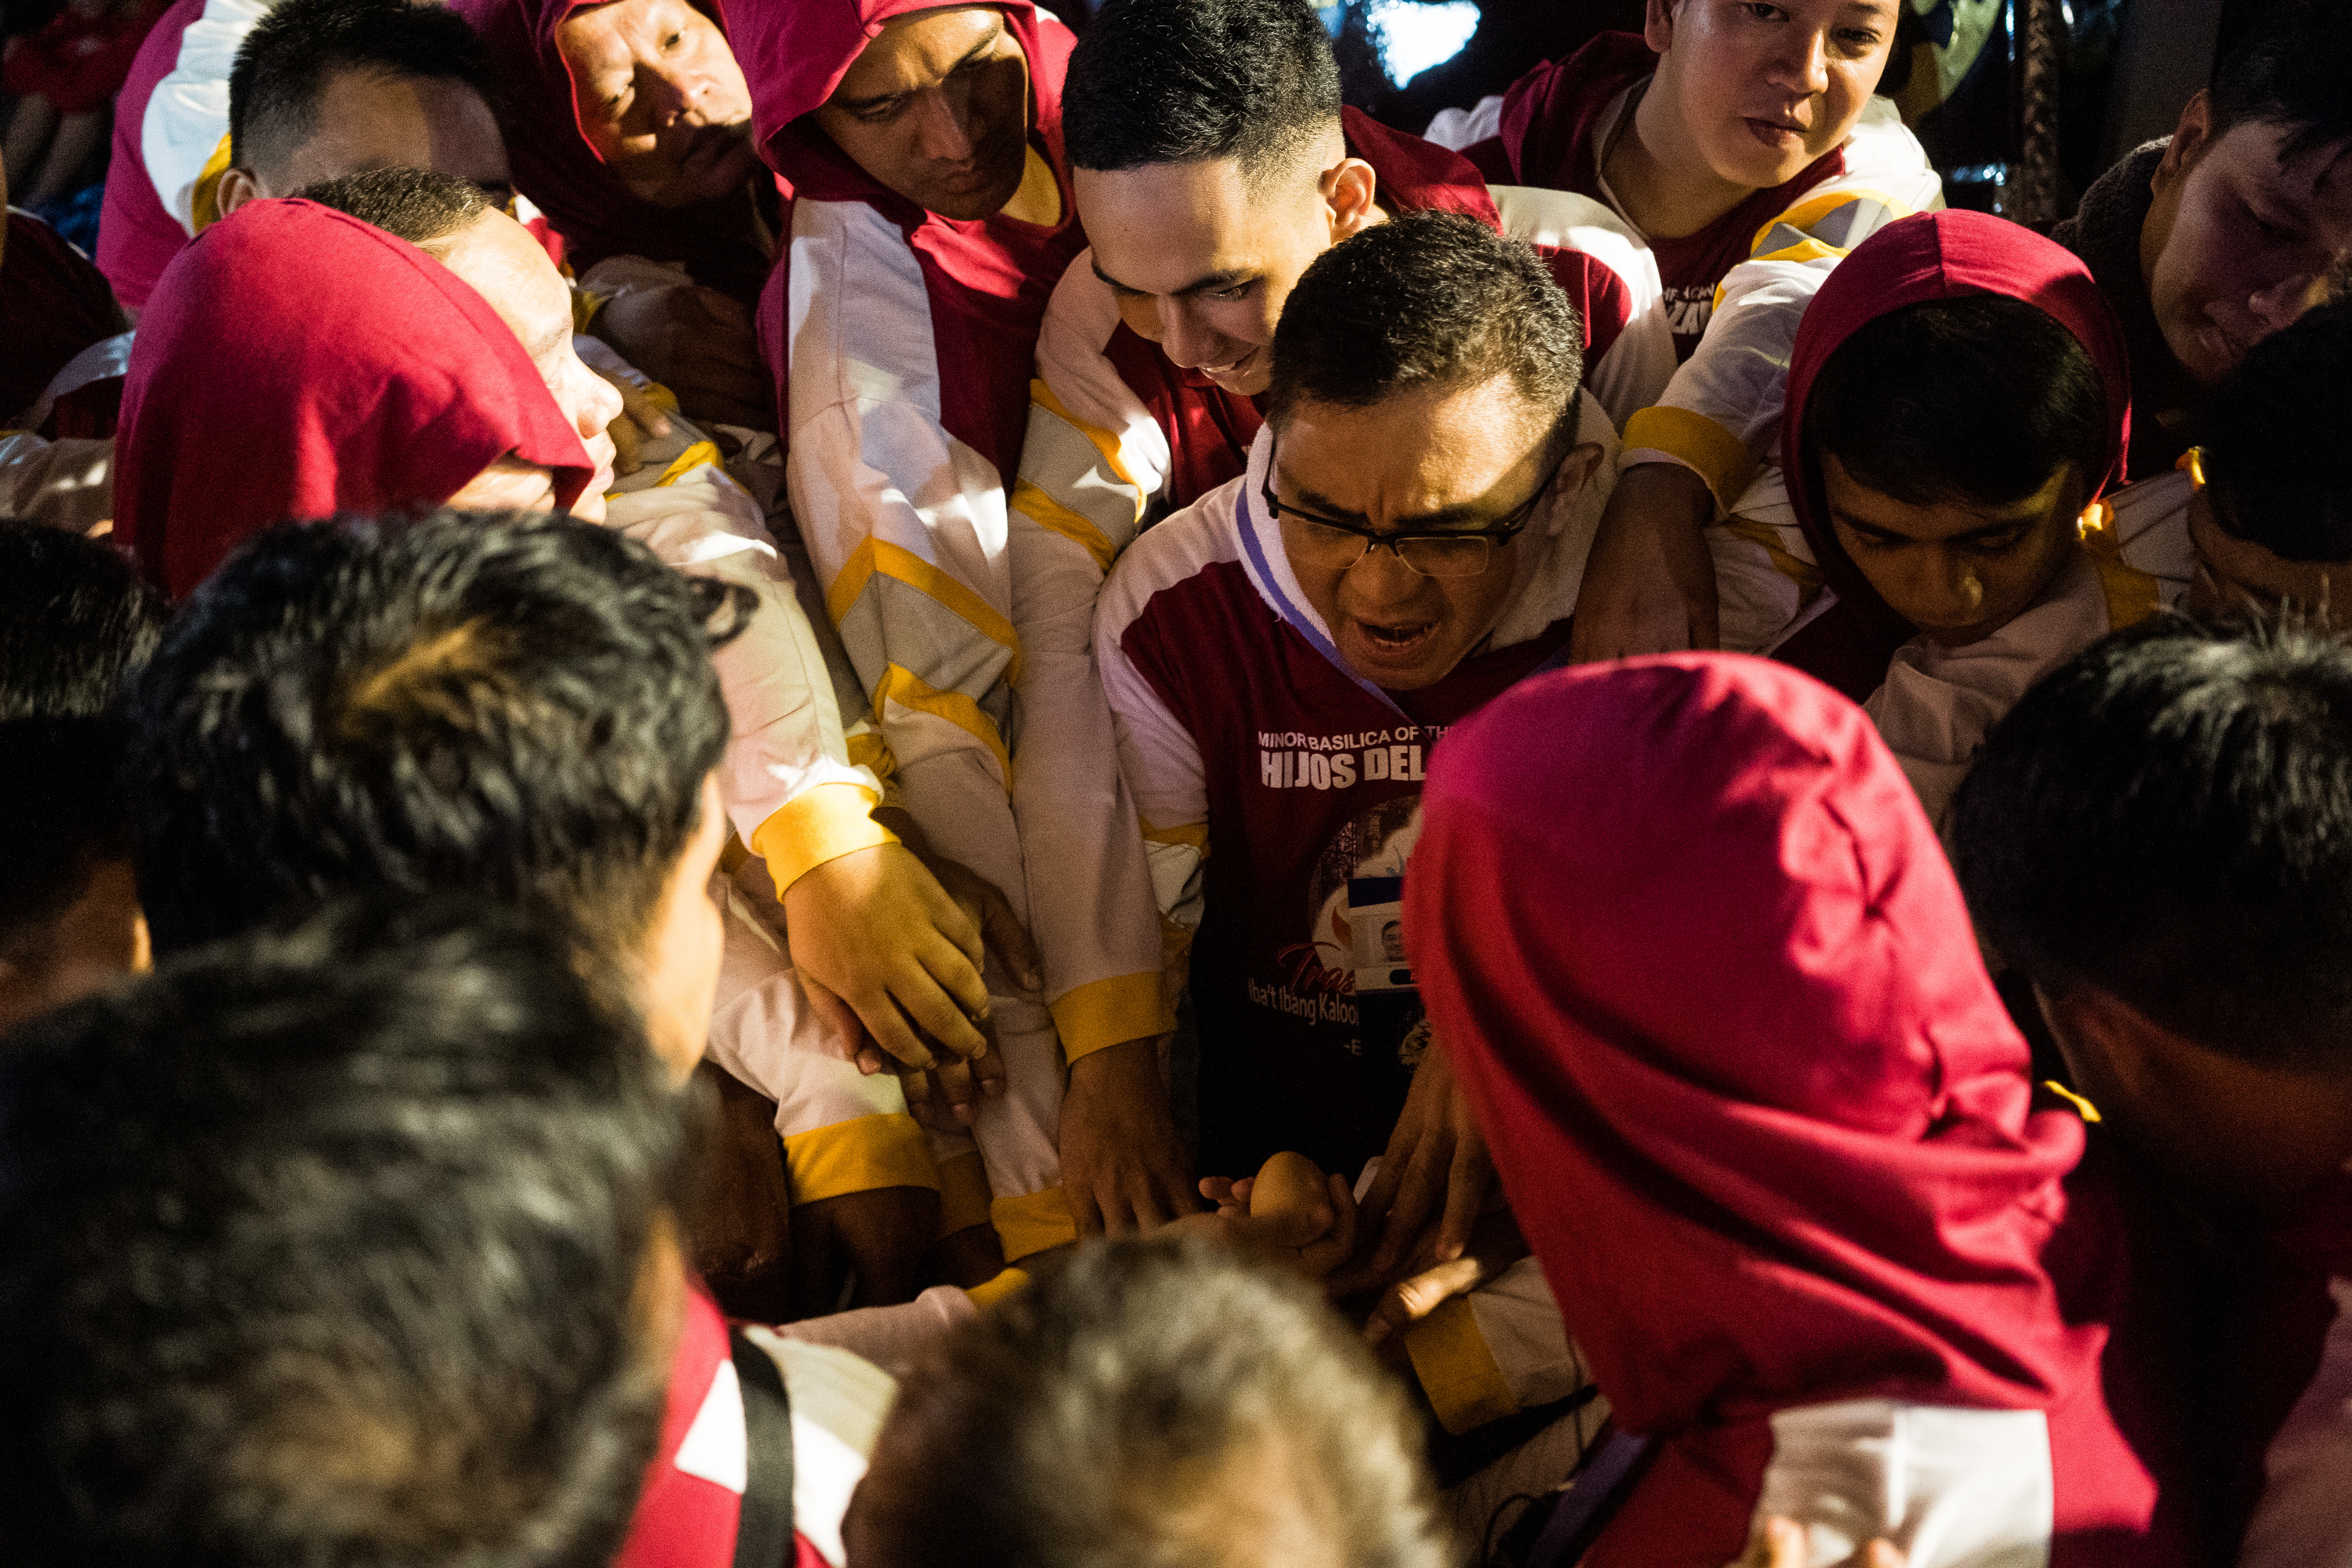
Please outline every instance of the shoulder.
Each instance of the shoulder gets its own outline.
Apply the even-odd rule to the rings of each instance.
[[[1109,640],[1116,640],[1143,618],[1161,593],[1200,578],[1221,563],[1239,563],[1241,549],[1235,510],[1245,479],[1237,476],[1146,531],[1119,557],[1105,585],[1097,625]]]

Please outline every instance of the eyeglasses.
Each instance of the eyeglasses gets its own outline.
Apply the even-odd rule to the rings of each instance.
[[[1480,576],[1492,564],[1495,552],[1525,529],[1540,500],[1549,493],[1569,454],[1564,450],[1532,494],[1494,528],[1477,530],[1381,532],[1337,521],[1282,502],[1275,493],[1273,478],[1278,457],[1277,438],[1270,435],[1267,475],[1261,496],[1277,525],[1286,514],[1300,525],[1291,542],[1300,558],[1318,570],[1343,573],[1359,564],[1376,548],[1387,547],[1410,571],[1433,579],[1458,579]]]

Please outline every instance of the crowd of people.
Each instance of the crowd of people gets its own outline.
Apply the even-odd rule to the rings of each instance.
[[[2352,7],[2274,0],[2159,141],[2128,154],[2048,234],[1956,208],[1880,83],[1903,0],[1671,0],[1413,137],[1343,106],[1329,34],[1309,0],[1106,0],[1076,34],[1027,0],[181,0],[158,13],[74,6],[124,59],[95,262],[11,209],[0,277],[0,1555],[44,1563],[820,1565],[2205,1565],[2352,1564],[2352,609],[2332,599],[2352,540],[2336,443],[2352,430]]]

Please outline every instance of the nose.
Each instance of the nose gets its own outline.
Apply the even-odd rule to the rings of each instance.
[[[1827,92],[1829,83],[1825,43],[1822,32],[1817,28],[1798,30],[1798,36],[1789,39],[1774,61],[1769,78],[1776,84],[1809,97]]]
[[[620,392],[601,377],[584,371],[579,373],[584,391],[575,405],[575,426],[584,440],[604,434],[623,411],[624,403]]]
[[[1235,356],[1225,351],[1229,341],[1206,323],[1189,301],[1166,298],[1159,302],[1159,315],[1161,327],[1160,341],[1163,350],[1175,364],[1187,369],[1223,363]]]
[[[2318,281],[2316,274],[2305,271],[2252,293],[2247,300],[2250,312],[2262,323],[2265,332],[2275,331],[2294,323],[2308,307],[2317,302],[2321,292],[2315,286]]]
[[[1958,552],[1937,552],[1937,558],[1924,584],[1934,616],[1945,624],[1965,625],[1980,618],[1986,592],[1979,562]]]
[[[971,132],[968,95],[940,90],[920,94],[919,100],[918,148],[924,157],[935,162],[954,164],[969,162],[973,156],[975,140]]]
[[[709,83],[697,72],[678,68],[660,61],[640,61],[639,68],[641,97],[650,99],[654,106],[656,127],[666,130],[693,111],[707,93]]]
[[[1355,599],[1369,605],[1394,605],[1420,597],[1432,580],[1411,570],[1391,548],[1374,544],[1349,570],[1346,580]]]

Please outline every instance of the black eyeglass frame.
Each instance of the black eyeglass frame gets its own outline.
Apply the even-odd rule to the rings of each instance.
[[[1273,486],[1278,460],[1278,436],[1270,432],[1266,477],[1261,487],[1261,495],[1277,528],[1286,513],[1304,522],[1364,539],[1366,549],[1342,570],[1350,571],[1376,549],[1385,545],[1405,568],[1416,575],[1434,580],[1437,575],[1423,570],[1403,556],[1402,546],[1421,540],[1447,541],[1483,539],[1498,548],[1518,536],[1531,521],[1535,511],[1551,489],[1574,446],[1565,445],[1530,497],[1506,515],[1505,520],[1491,528],[1381,532],[1335,520],[1280,501]],[[1462,574],[1464,578],[1479,575],[1493,562],[1492,549],[1477,571]]]

